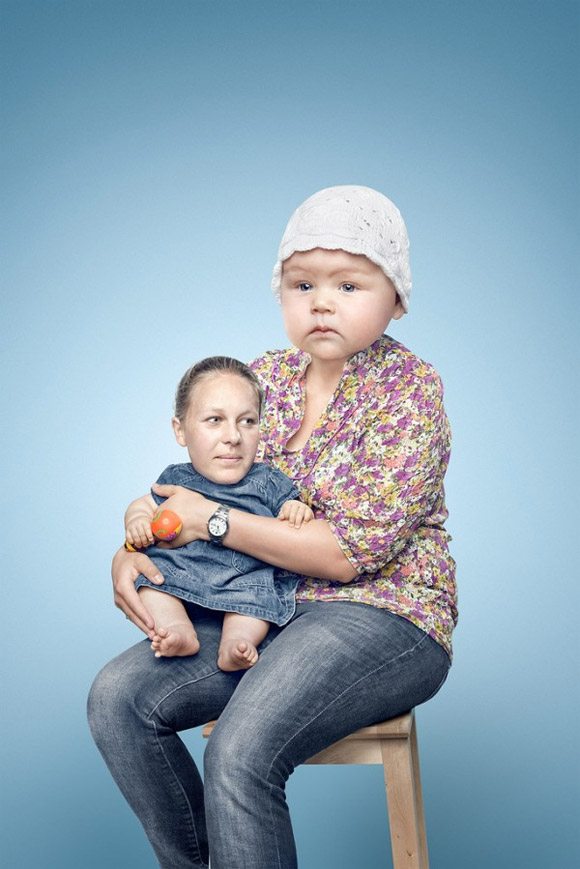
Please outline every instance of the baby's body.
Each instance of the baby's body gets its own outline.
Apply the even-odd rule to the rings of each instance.
[[[213,497],[223,497],[228,506],[237,507],[236,493],[257,476],[260,480],[255,492],[265,491],[261,478],[278,481],[284,486],[277,500],[278,506],[285,492],[293,495],[296,491],[281,472],[253,465],[259,439],[260,394],[253,377],[241,363],[235,363],[243,369],[225,370],[206,368],[201,375],[195,375],[184,389],[179,388],[173,425],[177,441],[188,448],[192,466],[170,466],[181,470],[180,483],[187,485],[190,474],[195,480],[188,488],[198,488],[195,482],[214,487]],[[177,558],[181,553],[190,558],[189,565],[181,559],[181,567],[174,572],[186,578],[173,588],[168,580],[161,591],[141,576],[137,584],[139,593],[154,619],[155,627],[149,635],[156,658],[195,655],[199,649],[198,637],[182,600],[187,600],[221,610],[219,597],[211,595],[209,576],[198,579],[193,591],[187,580],[194,580],[197,553],[201,543],[205,562],[224,562],[222,543],[227,534],[227,518],[223,532],[211,542],[198,541],[180,549],[159,549],[152,552],[162,559]],[[221,563],[218,569],[226,602],[221,642],[218,653],[218,665],[222,670],[233,671],[250,668],[258,659],[258,647],[268,633],[270,622],[284,623],[291,615],[285,611],[280,622],[269,601],[262,607],[259,597],[251,602],[243,600],[243,590],[229,591],[227,569],[224,577]],[[151,494],[133,501],[125,515],[126,539],[133,547],[142,548],[155,542],[150,523],[159,507]],[[314,517],[310,508],[292,497],[277,507],[277,517],[297,528]],[[237,553],[238,562],[246,561],[248,570],[269,573],[268,566]],[[279,597],[287,603],[290,595],[293,601],[294,586],[286,581],[284,594]],[[270,618],[259,618],[247,612],[264,613]],[[242,501],[241,507],[248,509],[247,502]]]

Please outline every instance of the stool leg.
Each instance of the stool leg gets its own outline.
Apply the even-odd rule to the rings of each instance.
[[[416,722],[415,716],[413,716],[410,738],[410,747],[412,759],[416,812],[420,847],[421,869],[429,869],[426,830],[420,773],[419,755]]]
[[[399,739],[395,738],[381,740],[381,745],[390,827],[394,869],[427,869],[422,860],[421,843],[415,794],[415,773],[410,740],[406,737]]]

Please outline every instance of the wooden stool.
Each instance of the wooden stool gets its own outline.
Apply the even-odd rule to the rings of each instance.
[[[383,766],[386,788],[394,869],[429,869],[426,835],[420,777],[417,737],[414,710],[407,714],[358,730],[307,760],[306,764],[375,764]],[[203,729],[203,736],[208,739],[217,721],[210,721]]]

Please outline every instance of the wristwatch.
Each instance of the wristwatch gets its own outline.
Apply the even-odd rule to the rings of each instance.
[[[229,521],[228,516],[230,508],[221,503],[209,519],[207,523],[207,529],[211,542],[217,545],[222,546],[225,537],[229,529]]]

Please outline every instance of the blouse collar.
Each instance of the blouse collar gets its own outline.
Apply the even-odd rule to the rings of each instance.
[[[380,337],[370,345],[354,354],[346,361],[341,380],[346,376],[353,373],[358,369],[366,365],[370,365],[379,359],[384,359],[385,349],[391,349],[396,343],[391,337],[385,334]],[[312,358],[310,354],[296,347],[291,347],[289,362],[296,366],[296,374],[300,380],[304,376]]]

